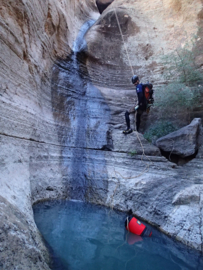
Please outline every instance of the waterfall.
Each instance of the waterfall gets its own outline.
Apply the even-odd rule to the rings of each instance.
[[[85,52],[87,45],[85,40],[85,36],[90,27],[95,23],[92,19],[82,26],[76,39],[73,46],[73,54],[65,61],[61,61],[55,67],[53,77],[55,78],[53,90],[55,98],[52,98],[57,111],[63,111],[63,116],[57,113],[55,113],[58,127],[59,140],[62,146],[62,155],[63,163],[62,163],[64,179],[64,184],[67,190],[67,197],[71,199],[82,200],[94,200],[93,197],[97,197],[98,202],[104,201],[106,196],[105,192],[107,183],[105,157],[105,151],[101,151],[107,143],[108,124],[110,117],[110,112],[104,98],[99,90],[91,83],[86,65],[86,56]],[[54,99],[60,99],[57,104]]]
[[[74,42],[73,47],[72,49],[74,53],[80,52],[82,50],[86,48],[86,42],[84,38],[85,35],[89,29],[95,22],[94,20],[90,20],[86,22],[85,22],[81,28],[75,41]]]

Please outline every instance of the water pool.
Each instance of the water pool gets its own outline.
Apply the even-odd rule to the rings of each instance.
[[[152,228],[153,234],[151,238],[143,238],[127,232],[124,227],[124,222],[126,214],[108,209],[107,208],[82,202],[68,201],[56,201],[54,202],[46,202],[38,204],[33,207],[35,220],[38,227],[48,245],[52,251],[54,260],[53,269],[58,270],[66,269],[71,270],[133,270],[137,269],[142,270],[180,270],[193,269],[198,270],[203,269],[203,259],[201,254],[191,249],[186,248],[185,246],[160,233],[156,229]]]

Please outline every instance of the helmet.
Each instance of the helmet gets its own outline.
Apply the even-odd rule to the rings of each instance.
[[[140,78],[136,75],[135,74],[132,78],[132,83],[135,84],[139,79]]]

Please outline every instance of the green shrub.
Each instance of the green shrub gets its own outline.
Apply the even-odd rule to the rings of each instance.
[[[196,49],[195,45],[199,37],[194,37],[191,41],[182,48],[177,49],[173,52],[161,58],[165,69],[163,75],[165,80],[169,83],[158,88],[155,94],[155,106],[161,110],[160,112],[162,115],[162,119],[167,119],[169,114],[171,116],[183,113],[189,114],[193,109],[193,108],[202,106],[200,97],[203,96],[203,73],[200,67],[196,63],[196,57],[203,53]]]
[[[134,150],[128,153],[128,154],[132,156],[134,156],[138,153],[136,152],[138,151]]]
[[[191,111],[192,109],[193,108],[198,106],[198,102],[201,95],[201,88],[197,87],[189,87],[182,83],[174,82],[173,82],[164,87],[160,87],[156,92],[156,96],[154,105],[159,108],[160,108],[163,118],[168,115],[172,116],[172,114],[182,113],[185,111]]]
[[[203,75],[202,71],[196,62],[196,57],[199,55],[203,54],[203,49],[201,49],[201,51],[195,47],[199,38],[198,36],[194,36],[191,40],[190,42],[186,43],[184,47],[180,48],[178,48],[170,54],[166,55],[162,58],[163,64],[164,62],[165,70],[164,75],[167,80],[185,84],[187,86],[195,86],[198,84],[203,82]]]
[[[172,132],[177,130],[177,129],[171,122],[165,121],[159,121],[161,122],[157,122],[154,126],[149,128],[144,134],[144,138],[150,142],[154,142],[159,138],[164,136]]]

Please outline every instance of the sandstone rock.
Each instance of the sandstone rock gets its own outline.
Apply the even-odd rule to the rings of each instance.
[[[201,250],[202,240],[202,234],[201,225],[202,221],[201,214],[201,209],[195,204],[188,206],[186,205],[176,206],[170,214],[169,214],[165,224],[163,225],[162,229],[178,240],[180,240],[187,245],[191,246],[196,249]],[[196,226],[196,224],[200,225],[201,226]]]
[[[190,243],[194,247],[198,249],[202,244],[202,230],[201,225],[198,228],[195,224],[202,224],[202,198],[203,184],[195,184],[197,185],[192,185],[180,191],[173,199],[173,205],[175,206],[173,210],[170,214],[165,225],[163,227],[164,230],[170,233],[178,239],[179,239],[186,244],[188,244],[188,238],[190,238]],[[176,224],[175,227],[172,225]]]
[[[49,255],[43,243],[40,235],[34,223],[32,222],[28,222],[26,216],[1,196],[0,197],[0,261],[0,268],[5,270],[14,269],[30,269],[37,270],[46,269],[46,270],[50,269],[48,265],[50,261]]]
[[[198,137],[201,123],[201,119],[199,118],[195,118],[189,125],[167,135],[158,139],[156,142],[157,147],[166,152],[170,152],[171,154],[175,154],[180,156],[183,157],[187,157],[192,155],[195,154],[198,148]]]
[[[181,0],[177,4],[175,0],[154,1],[150,3],[146,0],[138,1],[130,0],[128,1],[118,0],[112,2],[109,8],[104,11],[99,19],[87,35],[88,52],[91,57],[88,60],[88,68],[92,81],[99,85],[106,87],[128,89],[130,88],[130,80],[132,72],[140,75],[142,82],[152,81],[157,85],[163,82],[162,74],[164,67],[162,63],[162,56],[166,56],[176,48],[182,46],[191,40],[194,32],[198,33],[198,26],[201,22],[200,16],[202,8],[201,0],[196,0],[192,3]],[[116,10],[125,43],[124,44],[120,33],[115,14]],[[199,50],[199,55],[203,54]],[[196,7],[194,10],[193,3]],[[202,40],[199,42],[202,44]]]
[[[1,199],[1,216],[0,220],[1,240],[0,268],[7,269],[49,269],[46,257],[47,253],[33,219],[32,204],[37,200],[67,196],[65,181],[62,175],[63,171],[61,164],[61,148],[58,142],[57,126],[53,116],[51,86],[52,67],[57,57],[66,58],[70,51],[76,36],[80,28],[87,19],[100,17],[94,0],[80,2],[47,0],[43,1],[9,1],[2,0],[0,10],[1,37],[0,42],[0,161],[0,195],[6,199]],[[76,17],[73,12],[78,13]]]
[[[183,190],[177,194],[176,195],[173,200],[172,203],[172,204],[177,205],[187,205],[191,203],[195,203],[198,204],[200,203],[201,195],[202,191],[203,193],[203,185],[200,185],[196,184],[198,185],[193,185]]]
[[[201,221],[199,209],[193,209],[193,204],[188,203],[184,218],[176,221],[172,213],[176,211],[179,216],[183,205],[172,204],[175,195],[194,184],[203,184],[202,155],[180,168],[161,157],[158,149],[150,145],[140,136],[146,155],[142,154],[142,148],[133,133],[124,138],[122,131],[125,127],[124,112],[135,103],[136,95],[130,81],[131,69],[119,30],[114,12],[109,6],[100,17],[94,0],[76,1],[69,0],[21,1],[10,1],[2,0],[0,10],[1,33],[0,46],[0,170],[0,195],[6,199],[1,199],[1,212],[0,227],[2,239],[0,243],[3,269],[47,269],[46,255],[32,216],[32,203],[43,199],[66,198],[78,198],[105,205],[126,211],[130,208],[139,216],[161,228],[167,233],[174,235],[173,227],[180,240],[191,246],[201,250]],[[189,39],[196,32],[201,16],[202,5],[200,0],[195,0],[195,10],[192,2],[181,0],[179,6],[172,0],[150,2],[146,0],[126,1],[117,0],[110,5],[116,7],[117,13],[134,71],[142,76],[142,81],[153,80],[158,84],[162,83],[161,75],[163,67],[159,60],[159,55],[166,54],[186,41],[185,28]],[[86,54],[72,55],[71,49],[83,24],[90,19],[98,20],[85,37],[87,42]],[[189,233],[182,234],[181,227],[188,229],[192,225],[195,229]],[[127,154],[132,150],[138,153],[133,156]],[[23,265],[19,265],[21,257]],[[72,65],[67,64],[72,60]]]
[[[198,146],[198,152],[197,157],[199,158],[203,158],[203,128],[201,125],[200,130],[198,144],[199,148]]]
[[[132,209],[135,214],[139,217],[150,222],[158,227],[163,231],[195,249],[202,250],[202,231],[201,227],[202,221],[202,188],[203,180],[202,175],[203,171],[201,159],[195,159],[187,164],[182,168],[174,166],[162,157],[144,157],[139,155],[131,156],[123,154],[118,155],[118,153],[109,152],[107,161],[108,175],[109,181],[107,203],[111,207],[125,211]],[[113,156],[114,162],[110,162]]]
[[[112,150],[116,152],[124,152],[128,153],[132,155],[141,155],[143,154],[151,156],[161,156],[159,149],[155,146],[150,143],[146,140],[144,138],[142,134],[135,131],[132,133],[127,135],[123,134],[122,130],[118,130],[116,129],[112,131],[112,142],[113,148]]]

